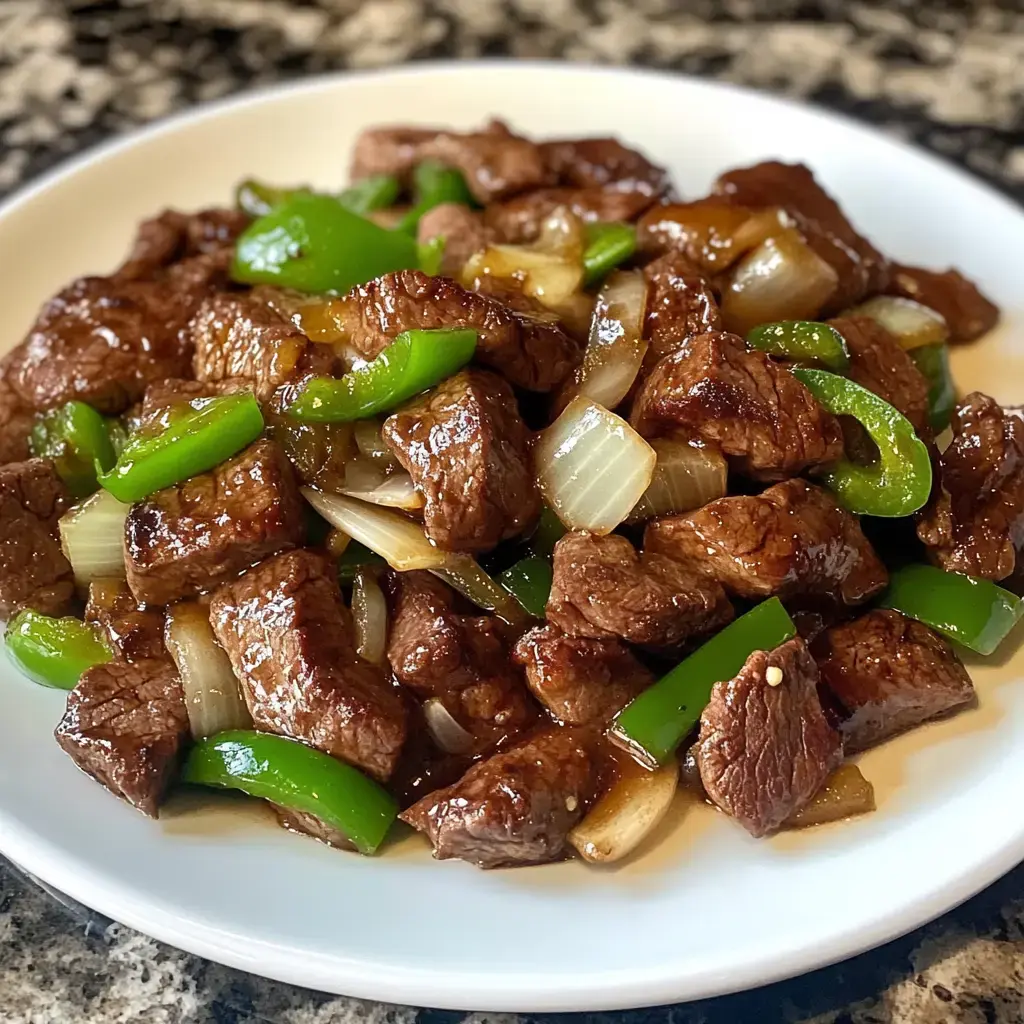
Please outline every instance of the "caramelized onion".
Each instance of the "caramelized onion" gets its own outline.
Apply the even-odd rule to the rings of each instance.
[[[374,486],[367,489],[343,488],[340,492],[351,497],[374,504],[397,508],[407,511],[416,511],[422,509],[424,505],[423,495],[415,486],[408,473],[395,473]]]
[[[374,574],[366,569],[359,569],[354,576],[351,604],[354,626],[356,651],[363,659],[377,665],[383,664],[386,650],[388,620],[385,597]]]
[[[876,810],[873,786],[853,763],[845,763],[833,772],[812,799],[786,821],[784,828],[802,828],[847,818]]]
[[[908,350],[929,345],[945,343],[949,338],[949,328],[942,315],[929,307],[911,299],[894,296],[877,296],[844,312],[842,316],[861,316],[871,318],[894,336],[903,348]]]
[[[656,454],[657,460],[650,484],[625,521],[635,523],[664,515],[685,513],[726,495],[727,487],[727,464],[721,452],[698,439],[665,437],[648,441]]]
[[[80,583],[106,578],[124,579],[126,575],[123,550],[125,520],[131,505],[120,502],[105,490],[100,490],[84,501],[74,506],[60,518],[58,525],[63,552],[70,563],[76,580]]]
[[[427,727],[436,745],[443,751],[450,754],[465,754],[471,751],[474,745],[473,736],[458,723],[438,698],[430,698],[423,704],[423,712]]]
[[[394,452],[383,440],[381,430],[381,423],[375,419],[367,419],[354,422],[353,429],[355,442],[360,454],[374,464],[386,469],[394,467],[398,465]]]

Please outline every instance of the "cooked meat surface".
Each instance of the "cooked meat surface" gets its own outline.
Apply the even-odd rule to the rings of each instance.
[[[775,595],[785,598],[811,595],[849,605],[860,604],[883,589],[888,581],[887,571],[862,532],[858,518],[840,508],[828,491],[797,478],[774,485],[755,497],[739,495],[718,499],[686,515],[665,517],[649,524],[645,532],[645,550],[672,557],[709,575],[736,596],[754,599]]]
[[[72,571],[57,538],[57,521],[70,504],[69,494],[50,460],[33,459],[28,461],[0,466],[0,618],[8,619],[21,608],[29,607],[44,614],[57,615],[65,611],[74,594]]]
[[[56,740],[81,769],[94,777],[112,792],[146,814],[156,818],[161,801],[176,772],[180,753],[189,735],[189,723],[183,693],[175,667],[168,659],[147,659],[131,662],[118,660],[88,669],[68,696],[67,709],[55,731]]]
[[[0,465],[8,463],[25,461],[30,458],[29,437],[35,418],[31,410],[26,408],[20,398],[6,381],[6,367],[9,360],[4,360],[0,365]]]
[[[87,603],[84,614],[85,621],[98,623],[118,656],[128,661],[165,658],[169,656],[164,643],[164,612],[156,608],[141,608],[124,580],[109,579],[90,582]]]
[[[754,651],[735,678],[715,684],[709,702],[702,715],[697,756],[701,780],[710,799],[757,838],[773,831],[814,796],[828,775],[842,760],[842,740],[823,715],[817,692],[819,677],[817,665],[801,639],[793,639],[771,652]]]
[[[476,253],[487,248],[495,239],[495,233],[484,224],[483,214],[459,203],[443,203],[426,212],[419,221],[417,240],[422,245],[439,237],[445,240],[440,273],[444,276],[458,279],[466,262]]]
[[[843,453],[842,433],[837,419],[824,411],[800,381],[762,352],[747,349],[742,339],[732,334],[713,332],[694,336],[689,344],[660,360],[645,381],[633,407],[632,422],[642,435],[651,436],[679,424],[690,428],[721,448],[735,470],[754,479],[770,481],[785,478],[838,459]]]
[[[541,507],[529,456],[527,431],[519,414],[513,389],[503,378],[484,370],[465,370],[448,379],[423,398],[385,420],[382,435],[425,498],[424,519],[427,535],[444,550],[476,552],[491,549],[503,540],[522,533],[535,521]]]
[[[546,163],[560,184],[578,188],[595,188],[613,186],[619,191],[636,192],[655,197],[671,191],[672,186],[665,169],[655,165],[639,152],[624,145],[616,138],[579,138],[545,142],[540,147]]]
[[[406,713],[398,691],[388,683],[380,669],[359,658],[354,649],[351,618],[342,601],[333,561],[311,550],[298,550],[272,557],[216,591],[210,603],[211,624],[232,665],[257,728],[294,737],[360,768],[379,780],[387,779],[397,762],[406,734]]]
[[[649,288],[644,334],[650,345],[644,364],[652,366],[660,359],[682,348],[690,337],[721,329],[721,318],[715,297],[705,278],[683,254],[670,252],[646,265],[644,272]]]
[[[289,808],[270,802],[270,806],[282,827],[297,834],[309,836],[328,845],[345,850],[355,850],[354,846],[346,835],[314,814]]]
[[[733,619],[733,609],[719,583],[668,557],[650,550],[638,554],[627,539],[618,535],[598,536],[575,532],[564,535],[555,546],[553,565],[554,578],[546,610],[547,619],[569,635],[605,639],[620,637],[631,642],[657,648],[676,648],[688,638],[715,630]]]
[[[243,379],[230,379],[219,381],[203,381],[173,378],[155,382],[149,385],[141,402],[123,415],[129,429],[134,430],[144,425],[164,424],[164,415],[176,410],[197,399],[210,398],[252,389],[251,383]]]
[[[149,278],[173,264],[195,256],[220,254],[231,249],[238,237],[249,223],[249,217],[243,212],[225,208],[212,208],[189,214],[170,209],[142,222],[139,226],[131,252],[115,275],[123,280]]]
[[[823,681],[847,715],[840,726],[847,754],[853,754],[966,704],[974,698],[974,688],[963,665],[951,645],[927,627],[892,610],[876,609],[852,622],[828,629],[813,645]]]
[[[999,310],[973,283],[954,269],[940,272],[902,265],[894,265],[888,292],[915,300],[941,314],[950,328],[950,340],[955,343],[971,341],[988,332],[999,320]]]
[[[135,597],[143,603],[161,605],[210,590],[271,554],[301,544],[305,530],[303,507],[293,472],[281,448],[274,442],[264,438],[214,469],[156,493],[132,506],[125,522],[125,555],[128,583]]]
[[[460,858],[486,868],[535,864],[559,859],[565,852],[568,832],[583,816],[596,793],[599,773],[592,734],[568,728],[552,728],[517,746],[476,765],[456,784],[427,795],[402,814],[400,818],[428,836],[434,847],[434,856],[439,859]]]
[[[521,637],[514,648],[513,659],[525,668],[528,685],[533,693],[557,721],[566,725],[604,725],[639,693],[655,681],[651,673],[619,640],[603,640],[566,635],[555,625],[547,624],[531,630]]]
[[[931,501],[921,514],[916,533],[928,547],[930,557],[944,569],[1000,580],[1013,574],[1018,563],[1017,554],[1024,544],[1024,419],[1018,409],[1003,409],[991,398],[979,392],[970,393],[954,411],[952,421],[953,439],[938,460],[938,483]]]

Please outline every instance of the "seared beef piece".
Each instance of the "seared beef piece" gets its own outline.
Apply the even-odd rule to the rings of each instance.
[[[883,589],[888,581],[886,569],[864,536],[857,518],[838,506],[831,493],[797,478],[776,485],[755,496],[735,496],[718,499],[687,515],[666,517],[648,524],[645,534],[645,549],[675,558],[721,582],[727,591],[741,597],[756,599],[774,595],[784,598],[809,595],[831,598],[842,605],[858,605]]]
[[[950,328],[950,342],[957,343],[972,341],[994,327],[999,318],[999,308],[982,294],[975,284],[954,269],[939,272],[897,264],[892,267],[892,277],[887,293],[913,299],[941,314]]]
[[[475,766],[456,784],[427,795],[401,815],[402,819],[429,837],[437,859],[459,858],[487,868],[533,864],[557,860],[565,854],[567,834],[583,816],[597,792],[600,775],[593,734],[569,728],[552,728]]]
[[[287,318],[251,295],[218,294],[205,301],[189,327],[194,348],[193,370],[198,381],[219,382],[231,379],[243,379],[251,385],[257,398],[262,402],[269,401],[277,389],[295,376],[306,373],[328,373],[334,362],[333,350],[329,346],[314,344]]]
[[[251,219],[244,212],[223,208],[212,208],[189,214],[170,209],[139,224],[132,250],[127,259],[117,272],[118,277],[125,280],[148,278],[172,264],[194,256],[220,253],[231,248]]]
[[[156,493],[132,506],[125,522],[125,555],[128,583],[135,597],[143,603],[163,605],[210,590],[275,552],[301,544],[305,528],[302,503],[291,467],[279,446],[264,438],[214,469]]]
[[[123,580],[110,579],[90,582],[84,621],[98,623],[119,657],[130,661],[165,658],[169,655],[164,643],[164,629],[165,617],[163,611],[155,608],[142,609]]]
[[[644,335],[651,345],[644,360],[646,365],[652,366],[660,359],[684,346],[689,337],[721,329],[721,320],[716,299],[706,280],[683,254],[670,252],[646,265],[644,272],[650,287],[648,298]]]
[[[781,207],[794,219],[810,247],[836,271],[838,280],[836,292],[826,305],[826,312],[835,312],[885,288],[889,281],[890,269],[888,262],[871,243],[854,229],[838,205],[818,183],[809,169],[803,165],[768,161],[749,167],[730,171],[719,177],[714,188],[715,193],[748,208]]]
[[[560,184],[578,188],[594,188],[612,186],[623,192],[636,192],[655,197],[671,191],[671,183],[665,170],[653,164],[639,152],[625,146],[615,138],[580,138],[550,141],[540,145],[546,163]]]
[[[366,130],[358,138],[354,151],[350,177],[357,179],[377,174],[394,174],[407,181],[415,165],[427,160],[434,160],[462,171],[473,195],[482,204],[548,183],[552,179],[537,144],[512,133],[500,122],[494,121],[481,131],[461,133],[427,128],[386,127]]]
[[[180,753],[189,735],[189,723],[182,689],[174,664],[168,659],[147,659],[133,662],[115,661],[88,669],[68,696],[67,709],[54,734],[59,744],[81,769],[94,777],[116,795],[149,816],[156,817],[163,796],[174,777]]]
[[[773,831],[812,798],[829,774],[842,760],[842,740],[824,718],[817,691],[819,672],[802,639],[796,638],[770,652],[754,651],[734,679],[716,683],[702,715],[697,757],[701,780],[710,799],[757,838]]]
[[[166,414],[195,400],[251,390],[250,382],[243,379],[231,379],[207,382],[187,379],[172,378],[152,383],[147,388],[143,399],[124,414],[122,418],[129,430],[135,430],[144,425],[163,423],[163,418]]]
[[[0,364],[0,465],[28,460],[30,456],[28,440],[35,418],[31,410],[27,409],[5,378],[7,359]]]
[[[558,722],[568,725],[604,725],[639,693],[654,682],[654,677],[620,641],[568,636],[551,623],[531,630],[519,639],[514,649],[513,659],[525,668],[529,688]]]
[[[491,298],[468,291],[448,278],[432,277],[414,269],[388,274],[356,288],[334,304],[335,315],[344,328],[348,341],[364,359],[373,359],[402,332],[410,329],[475,328],[478,332],[477,359],[501,373],[514,385],[537,391],[549,391],[558,385],[572,372],[582,356],[582,346],[553,323],[512,310]]]
[[[691,428],[705,439],[716,443],[729,458],[733,469],[754,479],[770,481],[785,478],[838,459],[843,453],[842,433],[837,419],[823,410],[806,388],[790,372],[762,352],[747,349],[742,339],[732,334],[713,332],[694,336],[688,345],[662,359],[647,377],[633,407],[633,425],[647,437],[679,424]]]
[[[474,753],[492,749],[498,742],[521,731],[534,717],[534,710],[520,673],[510,664],[503,629],[496,617],[459,615],[453,593],[444,583],[423,570],[395,574],[389,581],[391,620],[387,657],[397,680],[423,699],[438,698],[454,719],[474,737]]]
[[[347,836],[314,814],[289,808],[269,802],[272,809],[282,827],[297,834],[309,836],[328,845],[341,849],[351,851],[356,849]]]
[[[949,643],[925,626],[892,610],[875,609],[855,621],[828,629],[812,646],[824,683],[846,713],[841,729],[847,754],[856,753],[972,701],[975,691],[964,667]]]
[[[423,398],[388,418],[383,425],[382,435],[425,498],[424,519],[427,534],[441,549],[472,552],[490,550],[502,540],[522,534],[535,520],[541,508],[529,456],[527,431],[521,419],[511,386],[499,376],[483,370],[465,370],[448,379]]]
[[[851,357],[850,366],[844,375],[882,398],[906,416],[921,437],[931,438],[931,430],[929,423],[929,384],[908,353],[884,327],[868,317],[844,317],[828,321],[845,339]]]
[[[707,633],[728,623],[734,612],[720,584],[667,557],[647,550],[638,555],[628,540],[618,535],[598,536],[576,532],[564,535],[555,546],[553,564],[554,578],[545,614],[547,619],[569,635],[605,639],[621,638],[655,648],[675,648],[690,637]]]
[[[351,616],[343,604],[334,564],[327,556],[305,549],[272,557],[214,593],[210,606],[211,626],[230,659],[257,729],[292,736],[360,768],[379,780],[388,779],[398,759],[406,734],[406,712],[398,691],[388,683],[380,669],[358,657],[353,645]]]
[[[486,226],[481,213],[459,203],[443,203],[426,212],[419,221],[417,241],[422,245],[438,237],[444,238],[445,243],[440,271],[442,275],[458,279],[467,260],[476,253],[485,249],[494,241],[494,232]]]
[[[930,557],[944,569],[1000,580],[1012,575],[1018,563],[1018,552],[1024,545],[1024,418],[1019,410],[1001,408],[993,399],[979,392],[970,393],[956,409],[952,419],[953,440],[938,459],[938,483],[930,503],[920,515],[916,533],[929,549]]]
[[[0,466],[0,618],[8,619],[21,608],[28,607],[45,614],[56,615],[64,612],[74,593],[72,570],[57,539],[57,522],[70,503],[67,491],[50,460],[34,459]]]

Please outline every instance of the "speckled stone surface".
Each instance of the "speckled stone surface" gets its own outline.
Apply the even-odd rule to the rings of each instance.
[[[0,193],[9,191],[78,149],[185,106],[257,85],[325,70],[448,57],[501,56],[643,64],[750,84],[840,110],[932,149],[1024,201],[1024,3],[947,0],[848,2],[841,0],[501,0],[167,0],[107,2],[0,0]],[[208,963],[59,902],[0,859],[0,1020],[6,1024],[128,1024],[246,1024],[269,1021],[278,1024],[514,1024],[515,1016],[418,1010],[313,994]],[[949,916],[896,942],[832,968],[754,992],[680,1007],[590,1016],[607,1024],[919,1024],[1024,1024],[1024,868],[1020,868]]]

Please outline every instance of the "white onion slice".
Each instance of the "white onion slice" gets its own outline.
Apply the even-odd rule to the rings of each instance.
[[[367,570],[358,570],[354,577],[351,603],[354,625],[356,651],[363,659],[377,665],[383,664],[385,655],[388,623],[385,597],[375,576]]]
[[[586,245],[586,238],[582,220],[571,211],[569,207],[563,205],[555,208],[543,221],[539,235],[534,247],[538,251],[558,256],[572,263],[581,263]]]
[[[727,463],[720,451],[697,440],[667,437],[648,441],[658,456],[650,485],[627,517],[627,523],[636,523],[664,515],[685,513],[727,494]]]
[[[427,727],[434,741],[440,749],[450,754],[465,754],[470,752],[474,745],[474,737],[458,723],[438,698],[430,698],[423,704],[423,712]]]
[[[192,736],[198,739],[230,729],[252,729],[252,720],[226,653],[217,642],[210,625],[208,608],[196,602],[181,602],[168,609],[165,631],[165,642],[180,675]]]
[[[580,397],[573,400],[551,425],[538,435],[534,449],[534,457],[538,485],[546,502],[567,527],[601,535],[609,533],[627,517],[651,482],[656,462],[655,450],[622,419],[590,400]]]
[[[382,468],[387,469],[398,465],[394,452],[382,439],[381,423],[374,419],[367,419],[355,422],[353,429],[356,444],[360,454],[374,464]]]
[[[73,569],[76,580],[80,583],[106,578],[124,579],[126,575],[124,559],[124,530],[126,517],[131,506],[119,501],[106,491],[101,490],[73,507],[61,517],[58,523],[62,548]]]
[[[493,612],[510,624],[517,626],[525,626],[529,620],[522,607],[509,591],[489,576],[471,556],[463,553],[448,553],[443,564],[432,569],[434,573],[475,604],[484,609]]]
[[[354,498],[374,504],[392,507],[414,512],[424,507],[424,497],[417,489],[408,473],[397,473],[370,489],[364,490],[344,488],[341,493]]]
[[[903,348],[908,350],[928,345],[945,343],[949,337],[949,328],[943,316],[929,307],[908,298],[893,296],[877,296],[844,312],[841,316],[863,316],[874,320],[894,336]]]

